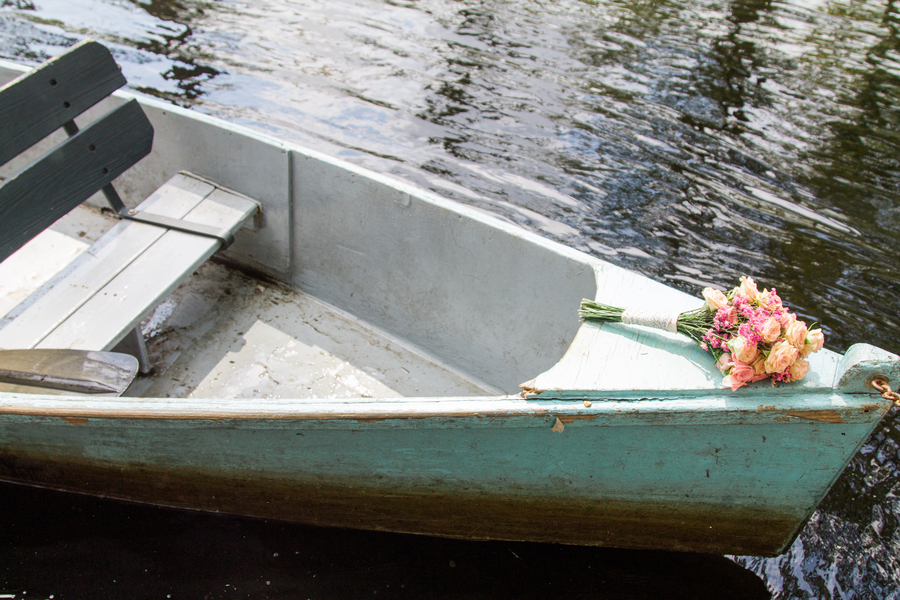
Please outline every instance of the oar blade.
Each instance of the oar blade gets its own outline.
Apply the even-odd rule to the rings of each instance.
[[[133,381],[138,369],[138,362],[135,357],[120,353],[57,349],[50,350],[36,349],[21,350],[0,350],[0,392],[43,394],[47,395],[84,394],[110,396],[120,396]]]

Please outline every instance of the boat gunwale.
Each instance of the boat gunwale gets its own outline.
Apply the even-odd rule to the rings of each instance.
[[[434,421],[434,426],[446,426],[454,422],[459,426],[485,425],[528,426],[542,427],[548,418],[553,426],[558,418],[564,426],[570,424],[603,426],[672,425],[747,425],[781,423],[857,424],[877,422],[892,406],[891,402],[873,394],[836,394],[830,391],[803,394],[804,402],[798,406],[795,394],[745,394],[738,399],[700,389],[695,393],[683,391],[667,396],[652,393],[608,394],[582,401],[557,399],[529,399],[520,397],[394,398],[385,399],[359,398],[324,400],[256,399],[231,399],[95,398],[66,396],[35,396],[0,393],[0,421],[20,417],[76,419],[164,421],[258,422],[263,421],[375,423],[385,421]],[[881,412],[875,420],[871,412]]]

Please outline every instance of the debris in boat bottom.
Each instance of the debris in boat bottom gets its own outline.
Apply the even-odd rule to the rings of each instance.
[[[589,400],[584,400],[583,403],[585,407],[590,407],[592,404],[593,403]]]
[[[554,425],[551,429],[551,431],[559,433],[559,432],[563,432],[565,427],[561,420],[557,417]]]
[[[442,395],[463,396],[484,395],[485,390],[411,350],[397,345],[361,323],[350,319],[300,292],[280,290],[226,270],[210,262],[197,272],[204,278],[192,282],[192,286],[175,291],[168,310],[155,312],[154,326],[165,332],[157,335],[149,350],[162,356],[160,374],[144,384],[156,397],[178,397],[190,394],[198,398],[246,398],[298,396],[305,398],[388,398]],[[217,298],[213,308],[202,301],[204,290],[215,290]],[[172,317],[184,326],[169,327]],[[225,285],[232,291],[231,296],[220,293]],[[181,304],[189,305],[190,310],[179,308]],[[280,306],[270,303],[276,297]],[[176,317],[189,314],[191,318]]]

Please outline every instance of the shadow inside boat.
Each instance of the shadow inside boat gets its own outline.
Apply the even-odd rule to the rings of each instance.
[[[320,528],[262,520],[140,505],[3,483],[0,487],[0,588],[4,598],[263,598],[468,598],[621,598],[762,599],[771,597],[761,579],[722,556],[506,542],[474,542],[408,535]]]

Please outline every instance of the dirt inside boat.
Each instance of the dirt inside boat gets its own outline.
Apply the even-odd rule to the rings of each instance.
[[[258,274],[232,268],[226,261],[214,260],[205,264],[141,323],[154,371],[139,377],[127,392],[127,396],[205,398],[363,398],[465,396],[501,393],[498,389],[442,364],[439,360],[329,304]],[[77,208],[0,265],[0,318],[75,258],[118,221],[104,211],[86,204]]]

